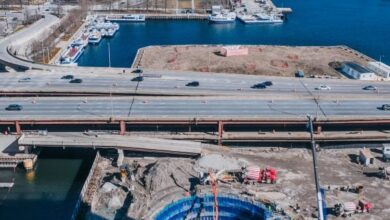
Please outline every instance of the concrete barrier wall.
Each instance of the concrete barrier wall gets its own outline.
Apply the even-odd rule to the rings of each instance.
[[[98,163],[100,158],[100,154],[98,150],[95,157],[95,158],[90,170],[89,175],[88,175],[80,193],[71,217],[71,220],[76,220],[80,209],[80,207],[84,197],[89,185],[89,183],[92,177]]]

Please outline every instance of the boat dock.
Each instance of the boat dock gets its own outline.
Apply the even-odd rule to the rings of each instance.
[[[14,184],[13,182],[0,182],[0,188],[12,188]]]
[[[282,8],[277,8],[278,11],[284,14],[291,13],[292,13],[292,9],[291,8],[287,8],[281,7]]]
[[[206,20],[208,16],[207,14],[147,14],[145,15],[147,20]]]

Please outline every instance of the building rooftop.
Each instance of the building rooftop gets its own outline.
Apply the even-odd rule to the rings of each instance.
[[[368,68],[363,67],[360,65],[354,62],[344,62],[344,65],[346,65],[355,70],[359,72],[360,73],[368,73],[373,72],[367,69]]]
[[[382,62],[377,62],[377,61],[375,62],[369,62],[369,65],[373,66],[377,68],[384,69],[382,70],[390,71],[390,66],[389,66],[386,64]]]

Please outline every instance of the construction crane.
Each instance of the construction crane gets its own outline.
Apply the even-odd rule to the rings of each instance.
[[[315,142],[314,138],[313,123],[313,119],[311,115],[307,115],[308,120],[308,124],[310,132],[312,152],[313,162],[314,175],[315,181],[316,191],[317,197],[316,195],[317,200],[318,218],[320,220],[324,220],[323,210],[322,201],[322,193],[321,195],[319,180],[317,172],[317,163]]]
[[[215,174],[212,170],[209,170],[209,178],[212,189],[212,192],[214,196],[214,204],[213,211],[214,215],[213,218],[214,220],[218,220],[218,214],[219,216],[218,209],[218,204],[217,193],[218,195],[217,188],[217,178]]]

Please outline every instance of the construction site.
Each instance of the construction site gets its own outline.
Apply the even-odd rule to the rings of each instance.
[[[318,219],[316,200],[316,191],[311,150],[303,148],[271,147],[229,147],[203,144],[199,156],[180,156],[157,154],[126,153],[121,156],[107,151],[99,153],[91,172],[93,172],[83,199],[84,206],[80,217],[90,219],[98,218],[111,219],[274,219]],[[349,216],[353,219],[385,219],[390,210],[388,194],[390,189],[389,172],[382,155],[380,148],[325,149],[317,150],[318,175],[324,207],[328,219],[335,219]],[[373,159],[365,164],[366,157]]]
[[[224,46],[212,45],[185,45],[183,46],[176,45],[172,46],[151,46],[139,49],[133,67],[141,67],[149,69],[164,70],[211,72],[236,73],[258,75],[281,76],[293,77],[295,73],[299,70],[314,76],[343,77],[334,67],[345,61],[352,61],[360,64],[364,66],[372,59],[350,48],[343,46],[321,47],[300,46],[296,47],[288,46],[251,46],[241,45],[247,51],[238,56],[224,56],[221,52]]]

